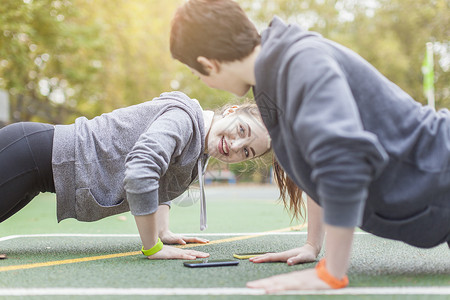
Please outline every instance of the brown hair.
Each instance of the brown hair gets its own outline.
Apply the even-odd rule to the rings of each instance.
[[[201,56],[221,62],[231,62],[237,60],[241,60],[251,54],[255,47],[260,44],[260,36],[255,26],[249,19],[238,3],[232,0],[189,0],[178,8],[172,20],[170,39],[170,49],[172,57],[189,66],[204,75],[208,75],[201,64],[197,63],[197,58]]]
[[[246,103],[239,104],[237,108],[234,108],[235,112],[239,114],[240,113],[245,113],[252,116],[257,118],[261,126],[265,127],[260,112],[256,103],[244,102]],[[216,114],[221,115],[228,109],[234,107],[231,105],[227,104],[220,108],[214,113]]]
[[[303,192],[289,177],[284,171],[281,166],[276,159],[275,155],[273,155],[274,179],[280,191],[280,198],[283,202],[287,210],[291,212],[293,216],[292,219],[300,219],[304,222],[306,218],[303,212],[306,211],[306,207],[302,197]]]

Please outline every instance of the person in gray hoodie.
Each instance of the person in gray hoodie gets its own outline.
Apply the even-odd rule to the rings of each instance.
[[[197,101],[180,92],[169,92],[147,102],[115,110],[89,120],[84,117],[77,118],[74,124],[53,126],[49,124],[26,122],[12,124],[0,129],[0,222],[4,221],[22,208],[41,192],[56,192],[58,222],[68,218],[89,222],[99,220],[108,216],[130,211],[134,216],[143,245],[142,251],[150,259],[192,259],[210,256],[207,253],[170,247],[162,244],[194,242],[206,243],[204,239],[181,237],[170,232],[168,227],[169,203],[188,189],[195,179],[199,177],[201,208],[201,229],[206,229],[206,211],[203,187],[203,174],[210,156],[229,163],[238,162],[258,157],[270,150],[270,139],[255,104],[228,107],[221,113],[203,110]]]
[[[306,31],[294,24],[286,24],[276,16],[261,35],[238,4],[231,0],[189,0],[179,7],[172,20],[170,47],[172,56],[188,66],[194,74],[209,86],[228,91],[240,96],[245,94],[252,88],[257,104],[272,140],[273,150],[282,169],[278,168],[282,196],[288,189],[290,205],[295,214],[301,211],[302,201],[300,196],[303,190],[308,196],[308,236],[306,245],[289,251],[252,258],[252,262],[284,261],[290,264],[314,261],[320,252],[325,231],[327,234],[325,258],[314,268],[247,283],[248,288],[265,288],[268,292],[290,289],[325,289],[346,287],[348,283],[347,274],[354,228],[358,227],[377,236],[401,241],[417,247],[429,248],[450,241],[450,112],[446,109],[436,111],[417,102],[356,53],[313,32]]]

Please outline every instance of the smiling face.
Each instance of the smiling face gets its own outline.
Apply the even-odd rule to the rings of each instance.
[[[209,132],[206,139],[207,147],[207,151],[211,156],[228,163],[234,163],[243,161],[260,156],[269,150],[269,136],[266,128],[262,125],[262,121],[256,117],[248,113],[239,113],[235,112],[224,117],[216,116],[213,121]]]

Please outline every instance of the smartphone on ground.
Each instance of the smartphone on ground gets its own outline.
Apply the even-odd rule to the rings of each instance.
[[[187,267],[193,268],[202,267],[214,267],[227,266],[231,266],[238,265],[240,261],[234,260],[223,260],[225,259],[218,260],[220,259],[214,260],[209,260],[208,259],[204,260],[186,261],[182,264]]]

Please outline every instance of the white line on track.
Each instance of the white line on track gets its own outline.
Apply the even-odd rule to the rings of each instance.
[[[31,234],[29,235],[13,235],[4,237],[0,237],[0,242],[20,238],[24,238],[47,237],[96,237],[120,237],[137,238],[140,236],[137,234]],[[259,235],[306,235],[308,232],[264,232],[242,233],[181,233],[178,235],[185,236],[236,236]],[[355,232],[355,234],[369,234],[364,232]]]
[[[161,296],[172,295],[261,295],[266,294],[260,289],[234,288],[128,288],[130,289],[122,288],[30,288],[26,289],[20,288],[13,289],[0,289],[0,295],[5,296],[41,296],[45,295],[50,296],[58,295],[63,296],[92,296],[96,295],[100,296],[109,295],[113,296],[120,295],[159,295]],[[314,291],[289,291],[278,294],[289,295],[450,295],[450,287],[437,287],[388,287],[348,288],[336,290]]]

